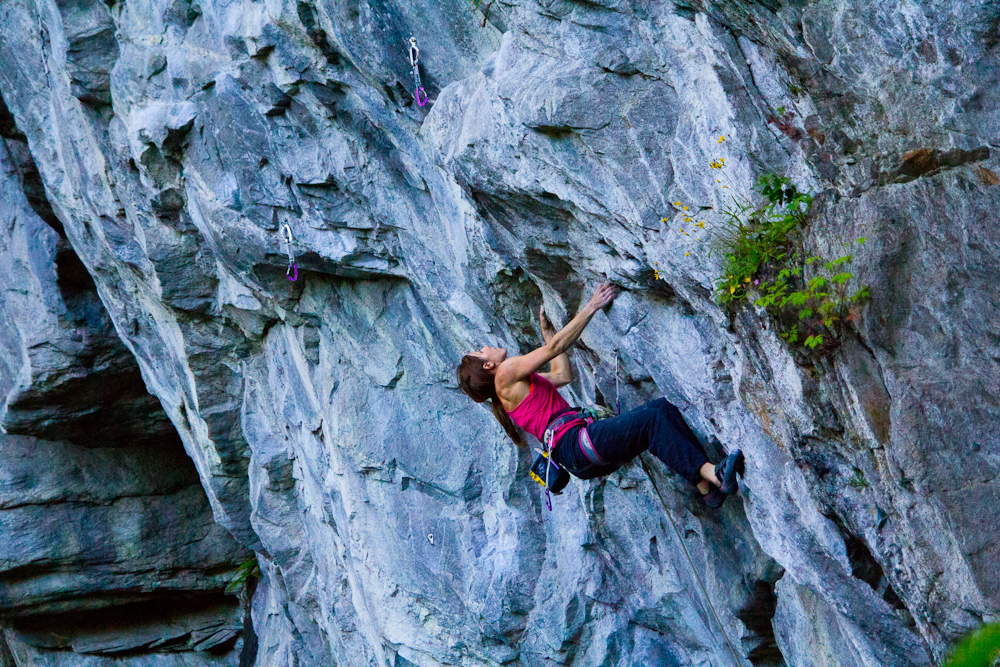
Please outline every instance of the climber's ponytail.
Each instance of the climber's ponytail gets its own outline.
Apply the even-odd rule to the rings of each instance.
[[[479,404],[490,399],[492,406],[493,414],[508,435],[519,448],[523,449],[527,447],[523,434],[513,422],[501,403],[496,393],[494,378],[483,366],[483,360],[473,355],[465,355],[462,360],[457,370],[459,389]]]
[[[494,415],[497,420],[505,430],[507,434],[515,443],[520,449],[525,449],[527,445],[522,434],[500,402],[499,398],[493,398],[491,401]]]

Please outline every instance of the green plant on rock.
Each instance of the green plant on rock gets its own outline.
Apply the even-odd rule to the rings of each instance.
[[[757,187],[764,200],[762,204],[756,206],[734,196],[732,204],[723,211],[723,223],[715,238],[722,247],[726,257],[726,277],[718,284],[717,291],[721,303],[728,305],[736,303],[745,297],[758,273],[766,266],[774,265],[786,258],[789,251],[789,234],[803,222],[812,204],[812,194],[800,192],[790,179],[770,173],[757,180]]]
[[[711,169],[718,171],[717,183],[730,193],[730,204],[721,210],[713,206],[684,205],[681,201],[673,202],[676,216],[680,216],[679,242],[687,258],[695,248],[689,243],[709,241],[725,255],[725,274],[716,284],[716,294],[721,304],[732,310],[753,293],[757,305],[762,306],[778,321],[782,337],[791,344],[800,344],[815,353],[822,353],[836,346],[848,323],[857,318],[859,305],[870,298],[867,286],[851,292],[853,276],[849,269],[854,256],[846,255],[827,261],[815,256],[805,257],[793,250],[802,243],[796,232],[805,222],[813,203],[812,192],[803,192],[787,177],[771,173],[760,177],[749,195],[738,194],[739,188],[727,178],[724,156],[710,162]],[[719,221],[706,226],[705,211],[714,211]],[[660,278],[658,267],[653,269],[654,278]],[[718,140],[721,145],[728,139],[723,134]],[[668,223],[672,220],[665,216],[661,222]],[[863,245],[865,238],[856,241]]]
[[[868,488],[869,484],[864,475],[863,471],[856,467],[854,469],[854,476],[847,482],[848,486],[860,491]]]
[[[985,626],[972,633],[955,646],[944,663],[942,667],[991,667],[1000,663],[1000,623],[994,623]]]
[[[791,257],[790,265],[780,270],[775,278],[760,285],[762,295],[754,304],[766,308],[785,327],[781,336],[791,344],[799,342],[812,350],[823,344],[832,345],[840,338],[845,322],[856,319],[856,307],[870,298],[869,288],[863,287],[851,293],[850,284],[854,277],[848,270],[853,260],[853,255],[845,255],[825,263],[815,256],[804,258],[796,253]],[[866,239],[862,237],[856,241],[863,245]],[[809,271],[813,265],[820,268]]]
[[[261,577],[261,571],[256,556],[252,555],[242,562],[237,568],[233,577],[227,584],[225,590],[226,594],[233,595],[239,595],[251,585],[251,581],[259,581]]]

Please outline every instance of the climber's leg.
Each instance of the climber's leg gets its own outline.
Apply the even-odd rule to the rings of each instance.
[[[593,445],[602,458],[610,462],[622,463],[631,459],[648,449],[671,469],[695,485],[703,480],[702,468],[709,460],[697,445],[697,440],[684,422],[678,410],[667,401],[661,398],[614,418],[599,421],[587,427]]]

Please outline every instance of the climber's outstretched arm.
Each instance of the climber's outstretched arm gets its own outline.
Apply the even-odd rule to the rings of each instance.
[[[597,289],[589,301],[570,322],[557,332],[541,347],[527,354],[511,358],[502,362],[497,371],[495,382],[498,393],[503,394],[505,389],[521,381],[525,380],[555,358],[569,350],[579,337],[596,312],[611,303],[617,295],[617,289],[606,283]]]

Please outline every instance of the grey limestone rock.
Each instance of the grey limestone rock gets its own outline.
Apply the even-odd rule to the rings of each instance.
[[[0,426],[0,663],[5,667],[30,664],[129,665],[236,664],[244,615],[236,599],[224,591],[247,552],[215,521],[196,471],[156,398],[147,393],[135,360],[121,342],[99,298],[94,283],[65,238],[64,229],[45,200],[30,196],[34,165],[20,134],[8,125],[0,143],[0,257],[2,332],[0,339],[0,386],[4,400]]]
[[[24,620],[9,626],[0,659],[16,665],[214,665],[195,637],[215,627],[235,638],[237,610],[215,598],[243,548],[255,550],[262,576],[251,605],[257,665],[811,665],[920,667],[937,663],[954,639],[1000,612],[1000,543],[993,515],[1000,495],[997,388],[997,306],[1000,119],[1000,11],[994,2],[543,0],[442,0],[11,0],[0,4],[0,134],[5,141],[0,270],[7,279],[0,322],[4,448],[23,453],[40,443],[59,455],[50,475],[25,483],[16,458],[0,467],[21,500],[0,513],[18,539],[0,547],[2,605],[23,617],[65,611],[92,585],[120,605],[152,594],[152,583],[202,600],[116,634],[80,626],[77,639],[51,639]],[[458,392],[454,372],[461,355],[486,343],[524,352],[539,344],[537,306],[564,322],[604,279],[624,288],[612,307],[594,318],[572,355],[577,379],[563,391],[574,404],[620,401],[626,409],[663,395],[677,405],[714,459],[738,445],[748,458],[740,496],[709,512],[684,482],[647,454],[605,479],[572,483],[550,513],[527,473],[529,457],[508,443],[489,412]],[[804,250],[833,260],[852,241],[854,285],[869,285],[872,296],[835,350],[812,362],[790,349],[765,313],[749,304],[729,313],[712,297],[722,258],[687,232],[675,202],[709,212],[729,196],[709,163],[725,157],[729,188],[745,193],[763,172],[786,174],[816,198],[801,240]],[[131,553],[52,540],[78,503],[85,536],[126,535],[125,518],[138,516]],[[414,104],[407,41],[416,36],[428,105]],[[6,581],[17,568],[33,568],[38,586]],[[289,249],[298,263],[298,281],[285,279]],[[106,656],[101,651],[129,645],[139,656]],[[65,580],[53,579],[38,563],[65,569]],[[105,478],[131,470],[123,486]],[[157,653],[160,638],[178,649]]]

